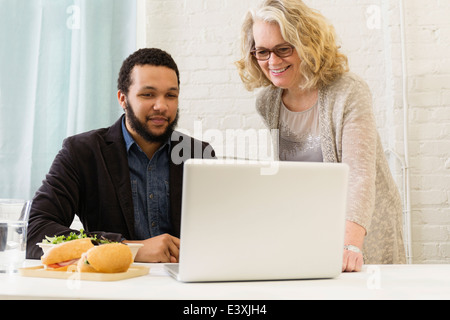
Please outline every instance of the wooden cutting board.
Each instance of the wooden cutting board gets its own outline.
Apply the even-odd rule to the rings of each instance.
[[[26,277],[54,278],[59,279],[75,279],[93,281],[114,281],[132,278],[145,275],[149,273],[149,267],[136,265],[132,264],[126,272],[116,273],[94,273],[84,272],[82,273],[74,271],[49,271],[44,269],[44,266],[39,266],[24,268],[19,268],[19,274]]]

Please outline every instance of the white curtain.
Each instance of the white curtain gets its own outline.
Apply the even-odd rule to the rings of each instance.
[[[0,198],[31,198],[40,185],[65,137],[81,132],[111,125],[122,112],[116,97],[116,86],[118,73],[123,60],[136,49],[136,0],[0,0]]]

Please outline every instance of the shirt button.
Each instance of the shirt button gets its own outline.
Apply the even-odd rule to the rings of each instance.
[[[151,199],[153,199],[154,195],[152,194],[150,194],[149,197]]]
[[[155,227],[156,225],[155,221],[154,223],[153,221],[151,224],[152,227]]]

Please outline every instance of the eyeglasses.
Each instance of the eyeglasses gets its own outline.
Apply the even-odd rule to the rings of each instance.
[[[291,56],[293,54],[294,48],[292,45],[280,45],[275,47],[271,50],[265,48],[255,49],[250,51],[250,52],[256,59],[261,61],[265,61],[270,59],[271,53],[275,53],[278,57],[283,58]]]

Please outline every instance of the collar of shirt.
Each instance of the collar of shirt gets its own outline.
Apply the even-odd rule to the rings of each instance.
[[[131,183],[134,212],[134,220],[135,231],[137,238],[132,240],[141,240],[156,236],[165,233],[171,233],[172,228],[169,213],[170,209],[169,194],[169,167],[170,139],[160,147],[150,160],[148,158],[129,133],[123,119],[122,124],[122,130],[127,152]]]

